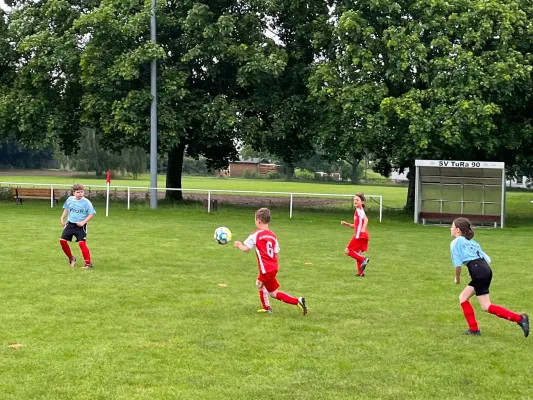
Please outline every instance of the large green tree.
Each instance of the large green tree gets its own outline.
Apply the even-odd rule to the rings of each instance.
[[[413,161],[418,158],[501,160],[514,166],[520,155],[524,163],[531,162],[532,127],[529,98],[532,89],[531,72],[532,7],[524,2],[515,0],[455,0],[449,1],[423,0],[389,1],[379,0],[344,1],[336,7],[334,56],[320,63],[312,80],[313,93],[327,111],[329,121],[340,120],[348,129],[330,133],[329,143],[356,140],[374,154],[378,171],[386,175],[394,168],[402,169],[409,168],[410,187],[406,207],[412,208],[414,201]]]
[[[323,0],[264,0],[266,25],[267,29],[287,56],[287,65],[276,79],[272,79],[268,86],[255,92],[249,115],[256,118],[259,128],[248,130],[247,142],[256,150],[266,150],[282,159],[287,168],[289,178],[293,176],[295,166],[298,161],[314,155],[316,142],[319,116],[309,98],[309,90],[308,83],[316,57],[320,56],[314,41],[324,42],[330,31],[327,21],[329,16],[328,3]]]
[[[150,41],[150,3],[142,1],[108,0],[53,0],[42,2],[14,1],[7,27],[0,25],[0,46],[7,46],[14,55],[13,62],[7,63],[0,59],[2,78],[11,72],[7,90],[3,90],[0,106],[2,137],[16,137],[22,145],[38,147],[57,142],[66,153],[76,151],[83,136],[81,132],[83,126],[96,130],[104,147],[117,153],[124,148],[150,147],[150,63],[156,57],[158,61],[158,110],[159,152],[168,158],[167,187],[181,187],[181,170],[184,153],[196,158],[204,156],[209,167],[218,169],[237,156],[236,145],[245,125],[244,104],[256,89],[265,85],[285,68],[285,55],[264,33],[265,22],[260,9],[263,3],[250,4],[235,0],[157,2],[157,45]],[[168,192],[169,196],[179,200],[182,196],[180,192]]]
[[[91,2],[82,0],[69,2],[62,0],[54,0],[39,2],[14,1],[10,2],[13,7],[9,13],[5,15],[3,21],[7,21],[7,35],[8,45],[1,53],[16,57],[10,68],[10,82],[3,92],[0,104],[1,126],[0,135],[4,137],[15,137],[19,143],[27,147],[40,148],[57,143],[68,153],[76,148],[80,133],[80,105],[82,90],[80,79],[80,55],[78,38],[71,30],[73,22],[83,13],[88,11],[92,6]]]
[[[181,173],[185,153],[195,158],[204,156],[209,167],[220,168],[237,157],[236,142],[240,135],[243,118],[242,105],[250,96],[256,85],[265,84],[283,69],[285,64],[283,53],[278,51],[273,41],[264,36],[264,25],[256,9],[245,2],[230,0],[159,2],[157,10],[158,32],[156,45],[150,42],[149,28],[150,6],[142,1],[103,0],[99,7],[76,22],[75,26],[80,37],[86,38],[81,61],[83,82],[86,90],[83,97],[84,122],[103,131],[103,145],[117,149],[127,146],[140,146],[148,148],[150,138],[149,129],[150,103],[150,62],[155,56],[158,60],[158,115],[159,153],[168,153],[167,187],[181,188]],[[182,199],[181,192],[169,191],[166,195],[173,199]]]

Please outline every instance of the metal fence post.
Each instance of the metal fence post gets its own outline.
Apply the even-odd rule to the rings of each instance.
[[[208,191],[208,197],[207,212],[210,213],[211,197],[211,191]]]
[[[130,187],[128,187],[127,190],[127,208],[129,211],[130,207]]]
[[[291,193],[290,196],[290,217],[292,220],[293,208],[293,193]]]
[[[380,202],[379,219],[380,224],[382,221],[382,212],[383,208],[382,203],[383,203],[382,196],[380,196]]]

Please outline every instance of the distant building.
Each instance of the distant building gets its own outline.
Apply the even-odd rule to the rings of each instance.
[[[249,173],[256,173],[260,175],[265,176],[270,172],[279,172],[281,167],[281,166],[276,164],[270,163],[262,162],[258,159],[251,159],[253,160],[243,161],[230,162],[228,169],[224,170],[216,170],[216,176],[231,177],[240,177],[244,175],[246,170]]]
[[[315,172],[315,179],[321,180],[325,180],[330,179],[334,181],[341,181],[341,178],[340,173],[336,172],[330,173],[322,172],[318,171],[320,172]]]

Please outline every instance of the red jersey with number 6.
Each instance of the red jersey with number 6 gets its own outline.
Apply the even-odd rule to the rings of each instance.
[[[255,248],[258,264],[259,273],[264,274],[278,271],[278,260],[277,253],[279,253],[280,249],[276,235],[271,230],[258,230],[251,233],[249,237],[244,241],[244,245],[251,249]]]

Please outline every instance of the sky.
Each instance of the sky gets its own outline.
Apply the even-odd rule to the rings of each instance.
[[[7,10],[9,9],[3,0],[0,0],[0,8],[5,9],[3,10]]]

